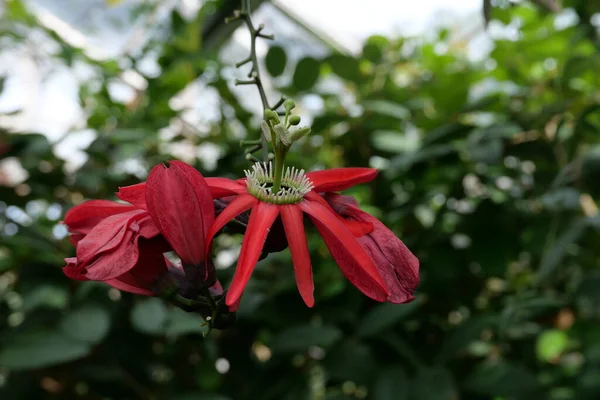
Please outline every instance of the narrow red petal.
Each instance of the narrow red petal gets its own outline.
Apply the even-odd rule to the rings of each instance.
[[[307,173],[306,175],[313,184],[315,192],[333,192],[345,190],[353,186],[373,180],[377,174],[378,170],[370,168],[337,168],[326,170],[316,171]]]
[[[251,213],[235,273],[226,297],[226,304],[230,306],[235,304],[241,296],[244,289],[260,256],[265,241],[269,230],[279,213],[278,206],[261,202],[257,202],[253,208]]]
[[[352,234],[330,211],[319,203],[305,200],[298,204],[309,216],[319,231],[332,255],[348,279],[367,296],[379,301],[385,301],[389,295],[387,287],[378,272],[377,267]]]
[[[70,232],[75,232],[85,234],[89,233],[100,221],[110,216],[135,210],[136,207],[107,200],[90,200],[72,208],[65,214],[64,221]]]
[[[210,188],[211,192],[213,198],[220,198],[242,193],[246,191],[246,186],[237,181],[226,178],[214,177],[209,177],[205,179],[207,183]]]
[[[301,209],[296,205],[287,205],[279,207],[286,236],[292,257],[296,281],[300,294],[308,307],[314,306],[314,284],[310,256],[303,223],[303,214]]]
[[[204,249],[205,235],[214,219],[214,211],[210,190],[202,175],[192,167],[182,162],[174,161],[167,167],[161,164],[154,167],[148,178],[146,188],[146,201],[150,215],[162,234],[185,264],[195,265],[203,262],[205,253]]]
[[[116,194],[117,197],[122,200],[130,203],[139,208],[146,210],[148,209],[147,207],[145,194],[146,182],[124,187],[119,187],[119,190]]]
[[[229,222],[238,215],[253,207],[259,200],[251,195],[246,193],[238,195],[219,215],[215,220],[206,237],[206,243],[205,248],[207,253],[210,251],[212,240],[214,236],[218,232]]]
[[[310,192],[304,197],[308,200],[314,201],[319,203],[329,210],[333,214],[338,218],[355,237],[359,237],[367,234],[372,232],[374,227],[372,223],[365,221],[349,220],[342,217],[338,212],[334,210],[331,206],[322,196],[315,192]]]

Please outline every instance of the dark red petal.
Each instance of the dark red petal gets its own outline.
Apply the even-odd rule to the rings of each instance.
[[[142,287],[138,281],[134,277],[129,274],[125,274],[117,278],[104,281],[107,284],[119,290],[135,294],[141,295],[152,296],[154,293],[150,289]]]
[[[316,171],[307,173],[306,175],[313,184],[315,192],[331,192],[342,191],[358,184],[368,182],[374,179],[378,171],[377,169],[365,168],[338,168],[326,170]]]
[[[348,279],[360,290],[369,297],[379,301],[385,301],[389,295],[387,287],[379,274],[373,261],[363,249],[349,230],[326,208],[319,203],[305,200],[298,204],[309,216],[319,231],[332,255]]]
[[[233,195],[240,194],[246,192],[246,186],[237,181],[226,178],[214,177],[209,177],[205,179],[207,183],[210,188],[211,192],[213,198],[220,198]]]
[[[205,246],[207,254],[210,249],[213,237],[229,222],[238,215],[253,207],[259,200],[247,193],[238,195],[219,215],[215,220],[206,237],[206,244]]]
[[[333,214],[338,218],[355,237],[358,237],[372,232],[373,228],[373,224],[367,221],[360,221],[344,219],[338,212],[331,207],[331,206],[322,196],[315,192],[310,192],[304,197],[308,200],[314,201],[319,203],[329,210]]]
[[[245,236],[243,240],[242,247],[235,272],[228,292],[226,298],[226,304],[230,306],[236,303],[240,297],[249,279],[262,251],[263,246],[269,230],[279,213],[278,206],[258,201],[252,209]]]
[[[74,233],[70,235],[69,235],[68,239],[70,243],[74,246],[77,246],[78,242],[82,240],[85,236],[86,235],[78,233]]]
[[[82,269],[76,257],[72,257],[70,258],[65,258],[65,261],[67,264],[62,270],[65,275],[71,279],[78,280],[89,280],[85,276],[80,273]]]
[[[204,259],[204,252],[205,235],[214,220],[214,209],[209,188],[201,174],[191,166],[174,160],[169,167],[161,164],[153,168],[149,175],[146,185],[146,201],[150,215],[162,234],[185,264],[194,265],[202,263]]]
[[[395,303],[404,303],[414,299],[413,293],[419,282],[419,261],[397,236],[375,217],[359,209],[358,205],[352,197],[331,193],[327,193],[325,198],[335,210],[345,217],[354,219],[358,221],[366,221],[371,222],[374,228],[372,232],[357,239],[360,244],[375,262],[379,272],[391,292],[388,301]]]
[[[65,215],[64,222],[70,232],[86,234],[103,219],[113,215],[133,211],[136,207],[106,200],[89,200],[70,209]]]
[[[119,187],[119,191],[115,194],[120,200],[126,201],[141,209],[147,210],[146,197],[145,192],[146,182],[124,187]]]
[[[158,236],[160,233],[157,226],[154,223],[151,217],[148,213],[144,213],[143,217],[136,221],[132,222],[130,228],[138,233],[142,237],[148,239]],[[169,251],[166,248],[163,252]]]
[[[163,254],[162,243],[165,240],[161,237],[156,237],[152,239],[148,239],[140,238],[137,243],[137,246],[139,250],[139,255],[137,263],[129,272],[145,289],[156,282],[158,278],[167,272],[167,265]]]
[[[286,237],[289,245],[294,267],[295,276],[299,292],[308,307],[314,306],[314,284],[310,256],[303,223],[303,214],[301,209],[296,205],[286,205],[279,207]]]

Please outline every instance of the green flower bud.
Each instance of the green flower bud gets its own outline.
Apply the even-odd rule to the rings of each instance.
[[[303,127],[305,128],[300,128],[300,129],[292,133],[291,137],[291,141],[293,142],[297,141],[303,137],[307,135],[311,132],[311,128],[309,127]]]
[[[294,107],[296,106],[294,101],[290,99],[287,99],[283,104],[284,108],[288,114],[292,109],[296,108]]]
[[[293,126],[295,126],[299,124],[301,120],[302,119],[298,116],[294,115],[295,116],[290,116],[289,120],[289,124]]]
[[[278,124],[280,121],[278,114],[274,111],[269,109],[266,109],[265,112],[265,117],[267,121],[272,121],[276,124]]]

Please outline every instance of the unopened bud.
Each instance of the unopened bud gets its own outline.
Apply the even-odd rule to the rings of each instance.
[[[270,109],[265,109],[265,119],[268,121],[274,121],[275,124],[278,124],[280,121],[278,114],[274,111]]]
[[[289,146],[292,142],[291,139],[290,132],[280,124],[274,126],[274,129],[277,135],[280,140],[285,146]]]
[[[262,120],[261,123],[261,129],[267,141],[267,142],[271,142],[271,132],[270,128],[268,124],[265,120]]]
[[[291,138],[292,142],[298,141],[298,140],[307,135],[311,132],[311,128],[309,127],[303,127],[305,128],[300,128],[300,129],[292,133]]]
[[[292,109],[296,108],[294,107],[296,106],[294,101],[290,99],[286,99],[283,104],[284,108],[288,114]]]
[[[301,120],[300,116],[294,115],[295,116],[290,116],[289,121],[290,125],[295,126],[299,124]]]

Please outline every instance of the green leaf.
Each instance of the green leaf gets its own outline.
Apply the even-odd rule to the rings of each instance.
[[[437,356],[436,361],[441,364],[446,362],[449,358],[457,352],[467,347],[469,344],[478,339],[482,331],[492,326],[497,323],[498,318],[495,316],[483,315],[485,316],[479,316],[469,319],[461,324],[454,330],[446,334],[446,337],[441,349]]]
[[[157,298],[148,298],[136,303],[131,312],[131,321],[133,326],[139,331],[148,334],[157,335],[164,334],[167,327],[168,313],[167,307],[161,299]]]
[[[334,54],[327,58],[326,60],[332,69],[333,72],[341,78],[347,81],[358,82],[361,80],[360,66],[358,60],[352,57],[339,54]]]
[[[172,400],[231,400],[231,398],[217,393],[211,393],[199,392],[197,393],[190,393],[180,394],[172,397]]]
[[[474,372],[466,379],[466,386],[471,390],[477,393],[490,396],[508,396],[525,395],[536,391],[539,386],[535,375],[529,370],[523,366],[519,365],[514,365],[504,361],[482,364],[476,365]]]
[[[91,344],[95,344],[99,342],[105,337],[109,330],[110,326],[110,315],[105,309],[94,305],[88,305],[73,311],[66,315],[60,322],[60,330],[66,335],[72,338]]]
[[[402,153],[413,152],[417,150],[419,145],[418,137],[410,136],[397,131],[385,130],[375,130],[370,136],[373,147],[381,151],[393,153]]]
[[[539,360],[550,362],[554,360],[562,354],[567,348],[569,340],[567,333],[563,331],[555,329],[544,331],[540,336],[538,336],[536,344],[536,353]]]
[[[409,381],[404,371],[400,368],[392,368],[379,373],[379,375],[373,387],[372,400],[409,400]]]
[[[285,51],[282,47],[278,46],[272,46],[267,53],[265,57],[265,62],[267,70],[271,76],[276,77],[280,76],[284,72],[287,62],[287,56]]]
[[[16,370],[34,369],[67,362],[72,361],[87,355],[90,351],[91,347],[88,343],[76,340],[60,332],[47,330],[47,331],[27,332],[14,337],[12,340],[4,342],[0,351],[0,367]]]
[[[347,342],[340,346],[335,346],[327,355],[323,362],[325,368],[330,379],[342,381],[351,381],[360,384],[367,384],[370,380],[377,372],[378,366],[375,360],[374,355],[370,347],[363,343]]]
[[[152,135],[148,131],[141,129],[118,129],[110,133],[110,139],[112,143],[119,144],[130,142],[133,142],[139,144],[144,139]]]
[[[568,229],[563,232],[562,233],[543,255],[536,277],[536,282],[541,283],[550,278],[555,271],[561,264],[567,253],[569,246],[578,241],[585,231],[588,225],[587,219],[583,218],[578,218],[572,221]]]
[[[43,284],[44,285],[37,286],[23,295],[23,308],[28,311],[41,307],[61,309],[65,308],[68,302],[69,295],[67,289],[62,287]]]
[[[383,36],[375,35],[368,38],[365,43],[363,47],[363,58],[364,58],[374,63],[380,63],[383,58],[385,48],[389,45],[388,39]]]
[[[334,343],[342,336],[342,332],[337,328],[333,326],[324,326],[302,325],[286,329],[278,334],[273,340],[270,347],[275,352],[295,352],[304,351],[313,346],[319,346],[326,347],[330,346]]]
[[[417,299],[413,302],[404,304],[396,304],[388,303],[378,304],[369,311],[361,321],[356,334],[361,337],[370,336],[380,333],[382,331],[391,327],[415,311],[419,307],[420,303]]]
[[[458,396],[458,391],[451,373],[445,369],[438,367],[428,369],[420,370],[412,381],[410,400],[455,400]]]
[[[169,311],[167,328],[165,333],[170,336],[180,336],[194,333],[205,334],[208,330],[208,326],[203,326],[204,320],[202,317],[196,314],[186,312],[178,308],[172,307]]]
[[[293,77],[293,83],[296,89],[300,91],[304,91],[309,89],[313,87],[316,83],[319,77],[320,73],[320,65],[319,61],[311,57],[305,57],[299,61],[296,67]]]
[[[402,120],[409,118],[410,114],[409,110],[405,107],[393,102],[384,100],[370,100],[362,102],[365,112],[371,112],[386,116],[392,117],[397,119]]]

